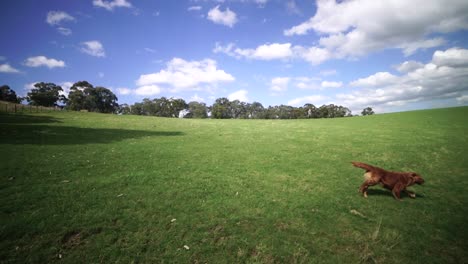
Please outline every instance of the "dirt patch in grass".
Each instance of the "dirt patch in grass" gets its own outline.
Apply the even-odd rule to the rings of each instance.
[[[76,248],[77,247],[83,244],[88,237],[98,234],[102,232],[102,228],[92,228],[94,229],[86,230],[73,230],[68,232],[64,234],[60,242],[63,248],[68,249]]]
[[[77,230],[73,230],[73,231],[68,232],[62,237],[61,242],[62,246],[65,248],[73,248],[78,246],[82,243],[83,235],[81,231]]]

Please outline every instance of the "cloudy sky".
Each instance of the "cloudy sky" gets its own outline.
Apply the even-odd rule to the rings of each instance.
[[[86,0],[74,1],[52,0],[5,0],[0,2],[0,85],[6,84],[24,96],[35,82],[54,82],[67,90],[72,83],[82,80],[112,89],[122,103],[140,102],[143,98],[168,97],[182,98],[187,101],[201,101],[211,105],[216,98],[223,97],[249,102],[258,101],[265,106],[285,104],[299,106],[310,103],[318,106],[331,103],[350,107],[355,114],[369,105],[379,112],[388,112],[427,108],[468,105],[468,0],[351,0],[347,1],[255,0],[152,0]]]

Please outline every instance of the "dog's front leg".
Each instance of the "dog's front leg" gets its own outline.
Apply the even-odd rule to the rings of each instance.
[[[399,184],[398,184],[394,186],[392,190],[392,193],[395,199],[399,201],[402,201],[400,195],[402,189],[403,189],[401,185]]]

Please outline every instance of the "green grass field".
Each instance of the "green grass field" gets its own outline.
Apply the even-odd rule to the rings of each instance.
[[[76,112],[60,112],[22,115],[0,114],[0,200],[0,263],[189,263],[468,263],[468,107],[461,107],[348,118],[312,120],[200,120],[108,115]],[[368,200],[356,192],[363,179],[363,170],[353,167],[349,161],[361,161],[392,170],[416,171],[426,179],[426,185],[410,187],[417,195],[416,200],[403,195],[403,202],[394,201],[391,193],[377,186],[371,187]]]

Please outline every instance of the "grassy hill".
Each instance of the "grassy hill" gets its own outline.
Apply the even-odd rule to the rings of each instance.
[[[47,263],[51,262],[82,263],[140,262],[201,263],[458,263],[468,262],[468,228],[466,224],[468,216],[468,107],[462,107],[377,115],[364,117],[312,120],[200,120],[111,115],[71,112],[61,112],[20,115],[0,114],[0,221],[0,263]],[[403,195],[403,202],[394,201],[391,193],[377,186],[371,187],[368,200],[356,192],[363,179],[363,171],[350,165],[350,161],[361,161],[391,170],[416,171],[424,177],[426,185],[409,188],[417,192],[416,200]]]

